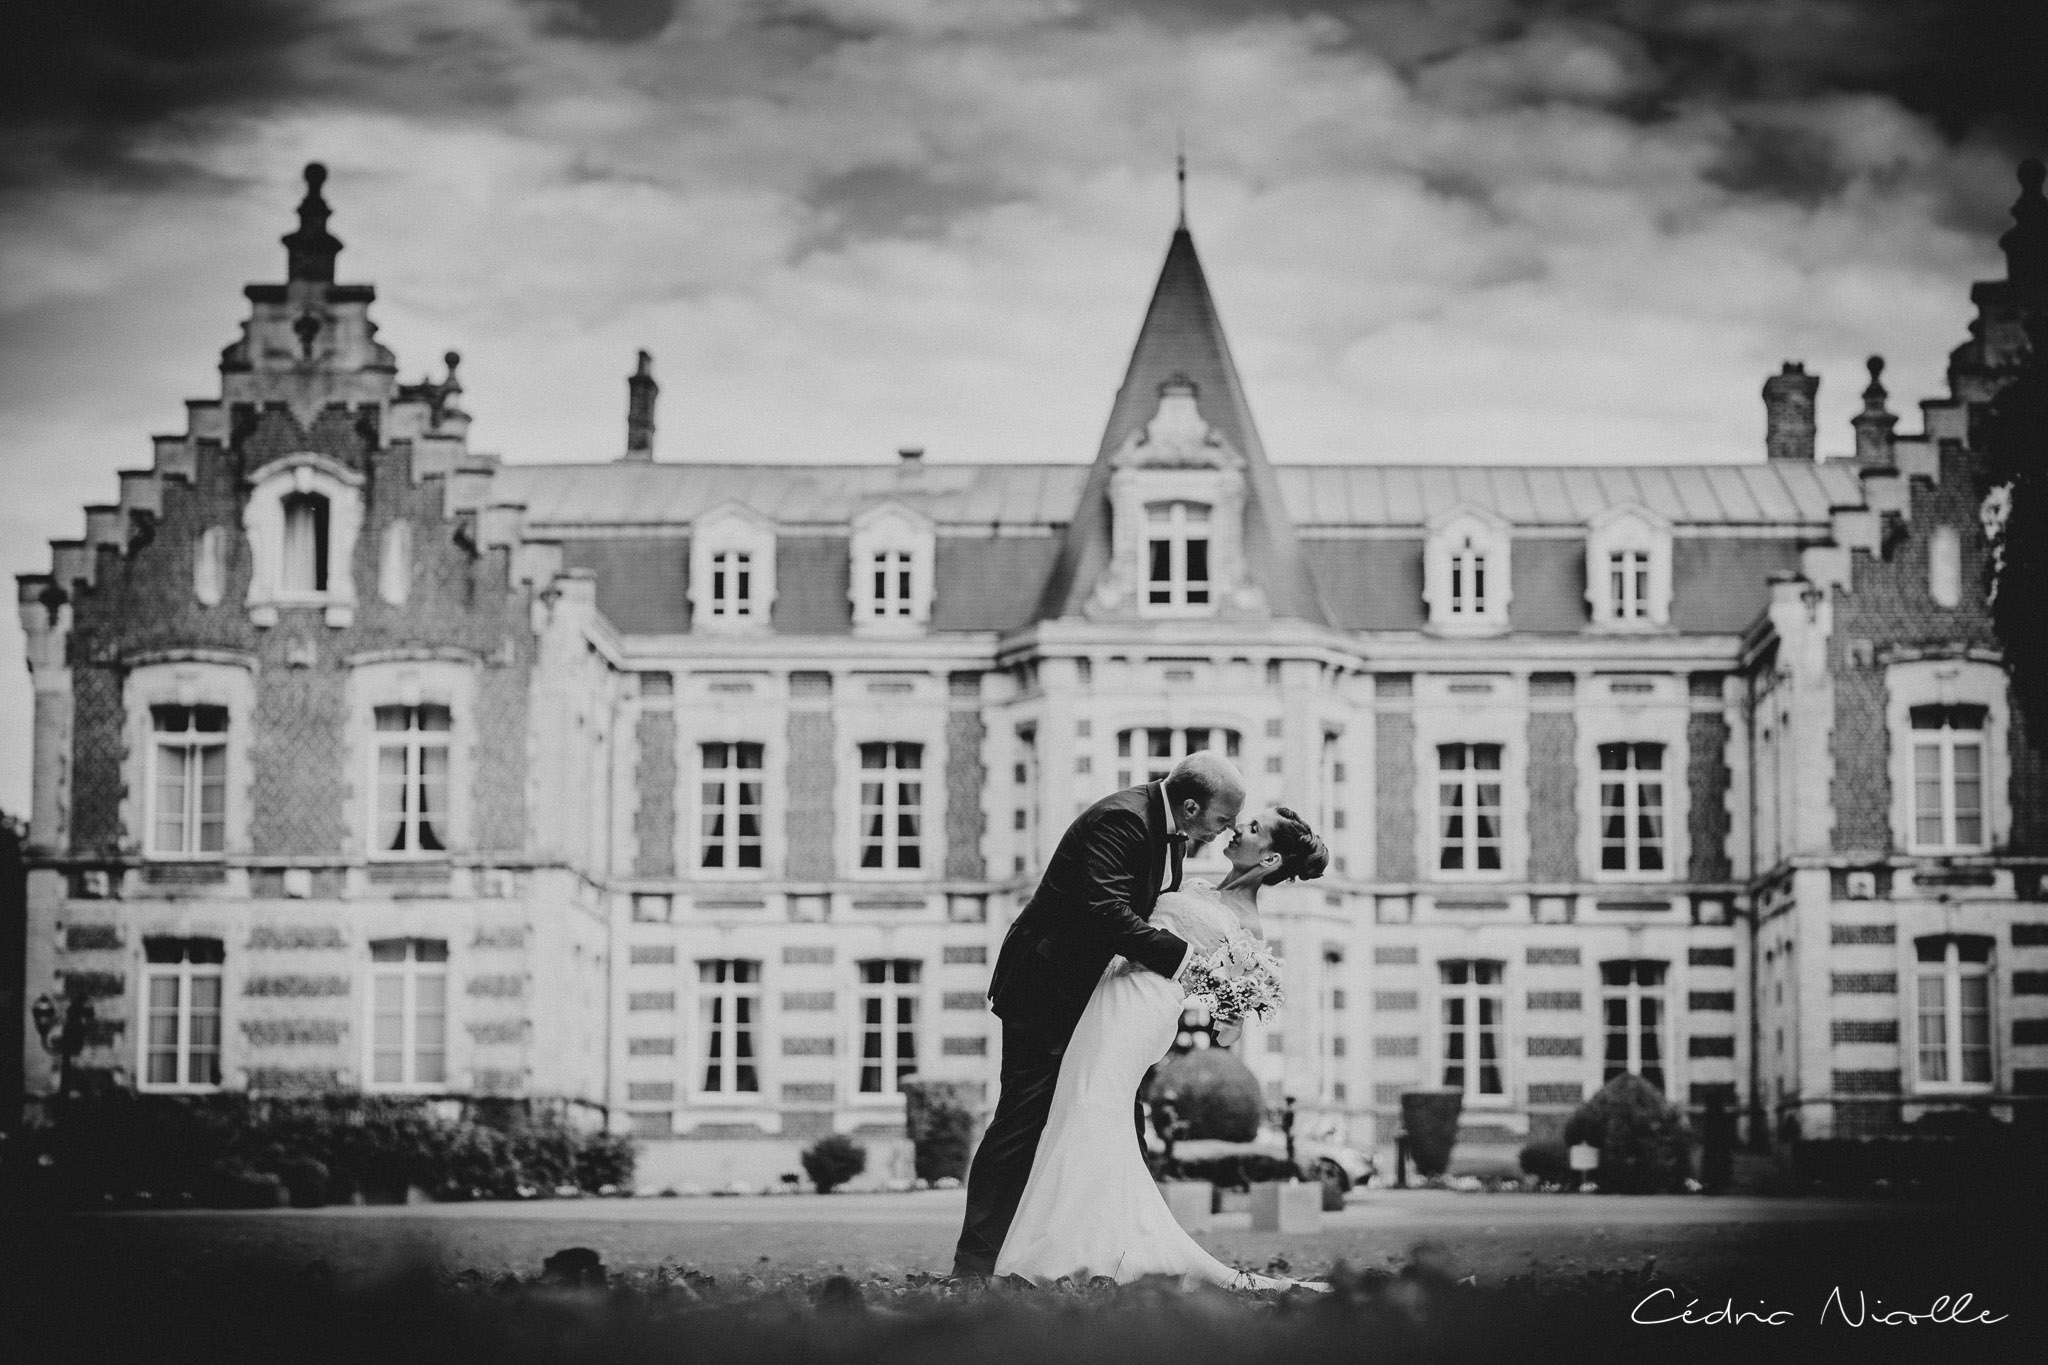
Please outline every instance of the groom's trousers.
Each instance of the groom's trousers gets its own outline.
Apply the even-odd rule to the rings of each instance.
[[[954,1263],[954,1275],[990,1276],[1030,1175],[1038,1143],[1048,1119],[1064,1051],[1070,1035],[1050,1033],[1004,1020],[997,1106],[976,1152],[968,1175],[966,1208]],[[1142,1107],[1134,1096],[1134,1119],[1141,1152],[1145,1149]]]

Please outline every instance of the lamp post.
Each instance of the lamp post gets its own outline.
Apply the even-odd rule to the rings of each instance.
[[[42,1046],[59,1059],[58,1095],[68,1097],[71,1091],[73,1059],[82,1051],[97,1015],[90,1001],[82,995],[68,995],[61,1013],[57,1002],[49,994],[42,994],[34,1001],[31,1008],[31,1018]]]

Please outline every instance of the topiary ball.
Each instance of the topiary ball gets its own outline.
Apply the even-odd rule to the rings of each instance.
[[[1248,1067],[1231,1051],[1214,1047],[1195,1049],[1169,1059],[1159,1067],[1144,1098],[1156,1107],[1169,1094],[1179,1117],[1187,1123],[1186,1138],[1246,1142],[1256,1138],[1263,1106],[1258,1082]]]

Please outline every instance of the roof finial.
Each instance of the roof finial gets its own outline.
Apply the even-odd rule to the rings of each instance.
[[[1178,212],[1177,217],[1177,228],[1183,230],[1187,227],[1186,214],[1186,183],[1187,179],[1184,129],[1178,129],[1177,134],[1177,152],[1176,163]]]
[[[288,280],[333,283],[335,259],[343,244],[326,229],[331,210],[321,193],[328,174],[322,163],[312,162],[303,169],[307,192],[298,207],[299,226],[281,240],[288,250]]]

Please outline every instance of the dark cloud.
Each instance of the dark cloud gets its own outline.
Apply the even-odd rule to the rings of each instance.
[[[10,5],[0,43],[0,181],[14,182],[65,172],[152,189],[179,174],[174,166],[140,163],[131,157],[133,138],[153,126],[271,102],[288,94],[294,79],[289,53],[319,27],[313,4],[299,0],[64,0]]]
[[[930,240],[942,236],[957,218],[1024,197],[988,179],[943,179],[917,168],[894,163],[870,163],[814,180],[803,198],[825,225],[804,242],[801,252],[838,249],[851,240],[885,238]]]
[[[1833,145],[1826,137],[1806,128],[1737,119],[1720,157],[1703,172],[1710,182],[1730,191],[1789,200],[1811,208],[1829,199],[1851,180],[1849,173],[1837,160]]]
[[[676,0],[523,0],[542,14],[541,24],[544,32],[561,35],[594,38],[617,42],[637,42],[659,35],[674,18],[677,10]]]

